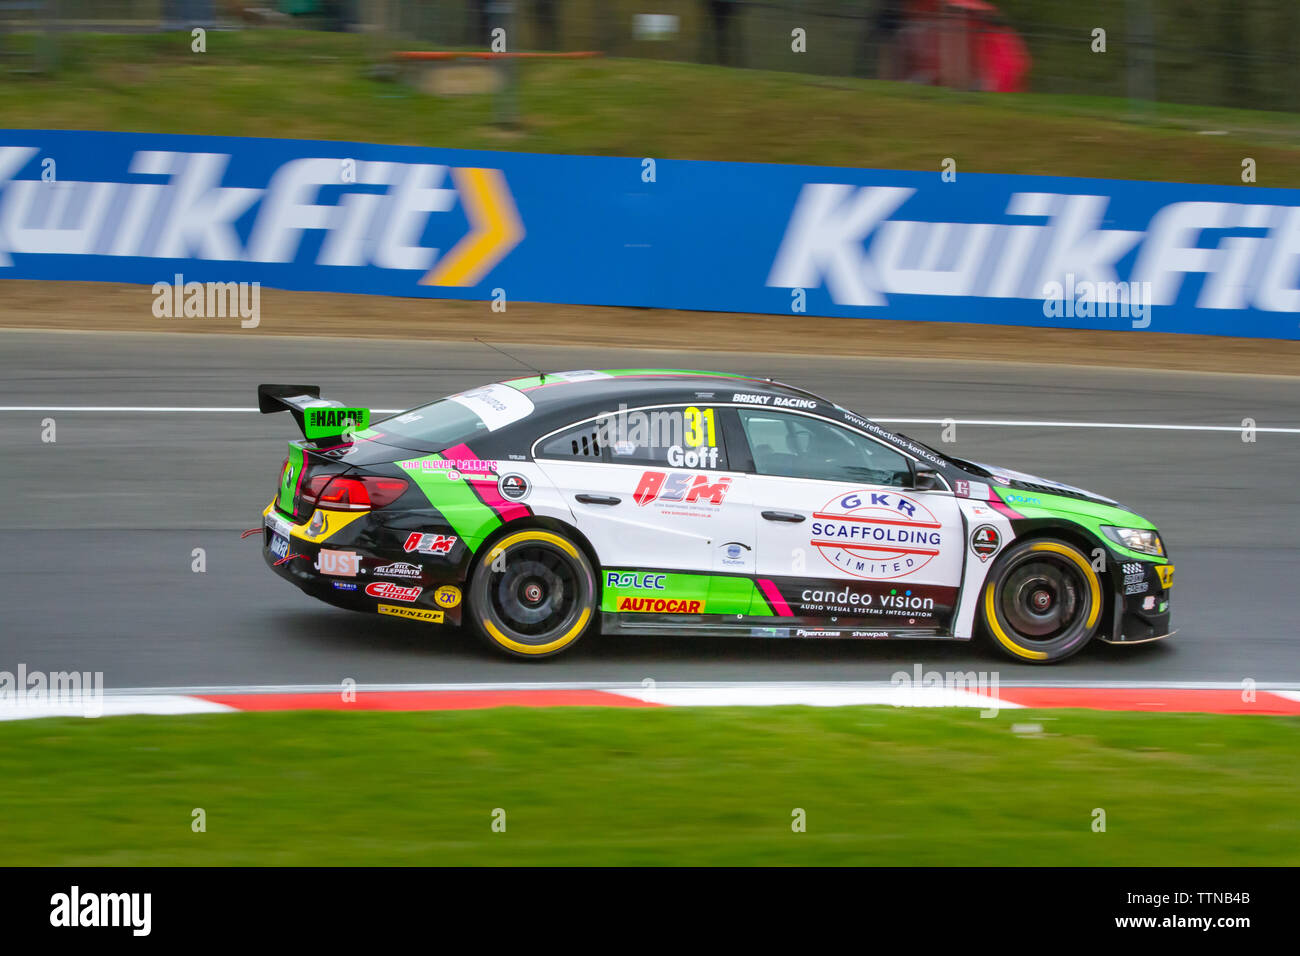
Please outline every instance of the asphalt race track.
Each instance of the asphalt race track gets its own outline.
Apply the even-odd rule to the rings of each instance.
[[[289,416],[227,411],[45,411],[55,406],[253,408],[260,382],[320,383],[326,396],[383,409],[406,408],[450,392],[527,372],[483,345],[229,335],[84,334],[0,331],[0,492],[3,496],[0,669],[103,671],[108,688],[286,684],[511,682],[888,680],[899,669],[999,670],[1002,681],[1300,681],[1300,642],[1294,625],[1300,601],[1300,382],[1292,378],[980,363],[837,359],[832,341],[822,357],[587,348],[506,347],[526,361],[547,369],[680,366],[758,373],[803,386],[935,445],[940,425],[890,423],[897,418],[1224,426],[1238,430],[1244,418],[1287,432],[1262,432],[1249,444],[1235,431],[958,424],[957,442],[944,450],[1094,489],[1137,508],[1161,526],[1177,568],[1172,610],[1179,633],[1167,642],[1124,648],[1096,644],[1054,669],[1017,664],[978,644],[898,643],[588,637],[569,654],[539,663],[500,659],[470,635],[328,608],[274,577],[262,564],[257,537],[242,540],[275,489],[286,440],[297,435]],[[42,419],[56,421],[56,443],[41,442]],[[191,571],[193,548],[206,549],[206,572]]]

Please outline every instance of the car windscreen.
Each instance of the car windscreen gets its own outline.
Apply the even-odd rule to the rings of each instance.
[[[469,390],[373,424],[374,431],[381,433],[380,441],[422,451],[436,452],[460,444],[473,445],[474,441],[528,416],[535,406],[526,395],[508,386],[497,384]]]

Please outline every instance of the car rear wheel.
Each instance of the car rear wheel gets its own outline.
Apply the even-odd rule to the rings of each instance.
[[[471,579],[469,598],[470,615],[480,635],[492,646],[510,655],[534,659],[551,656],[571,647],[582,637],[595,616],[597,595],[595,577],[587,557],[575,543],[562,534],[541,529],[526,529],[506,535],[492,546],[477,565]]]
[[[993,642],[1008,656],[1027,663],[1054,663],[1080,651],[1096,633],[1104,604],[1101,583],[1084,554],[1075,546],[1055,539],[1035,539],[1018,543],[1002,554],[990,572],[980,604],[981,619]]]

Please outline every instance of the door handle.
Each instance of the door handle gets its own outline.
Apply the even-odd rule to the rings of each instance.
[[[607,505],[611,506],[617,505],[621,502],[621,498],[615,496],[586,494],[585,493],[574,496],[576,500],[581,503]]]
[[[806,521],[806,516],[797,513],[778,511],[764,511],[760,513],[765,520],[795,523]]]

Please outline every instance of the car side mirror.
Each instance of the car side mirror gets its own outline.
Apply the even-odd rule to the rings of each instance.
[[[914,490],[932,490],[942,487],[942,483],[939,475],[935,470],[920,469],[915,472],[913,483]]]

